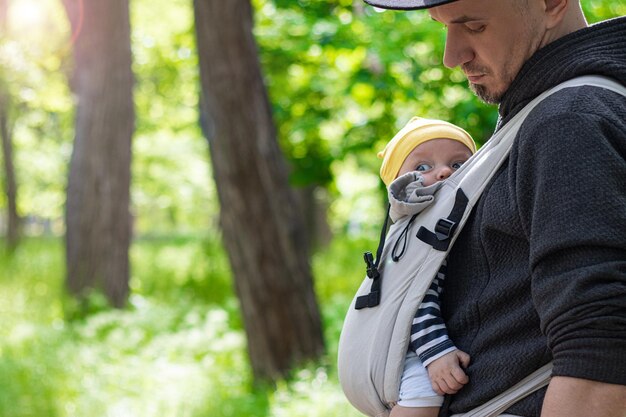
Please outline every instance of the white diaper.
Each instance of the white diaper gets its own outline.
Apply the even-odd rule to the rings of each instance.
[[[440,407],[443,402],[443,396],[437,395],[433,389],[426,369],[414,351],[409,351],[406,356],[405,360],[404,369],[401,378],[398,405],[405,407]]]

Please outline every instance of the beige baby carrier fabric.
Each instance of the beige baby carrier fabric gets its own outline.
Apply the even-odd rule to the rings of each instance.
[[[406,232],[406,251],[398,263],[391,260],[392,248],[411,219],[406,215],[390,227],[378,267],[382,278],[375,279],[365,278],[348,310],[339,342],[338,361],[339,380],[346,396],[353,406],[368,416],[377,417],[389,416],[390,405],[398,401],[399,385],[409,342],[411,323],[424,295],[466,221],[472,208],[493,175],[506,159],[517,132],[528,114],[546,97],[561,89],[585,85],[601,87],[626,95],[626,88],[608,78],[597,76],[584,76],[567,81],[538,96],[505,125],[473,156],[450,177],[435,188],[434,199],[412,222]],[[549,382],[551,365],[548,364],[511,389],[463,417],[485,417],[498,416],[512,404]]]

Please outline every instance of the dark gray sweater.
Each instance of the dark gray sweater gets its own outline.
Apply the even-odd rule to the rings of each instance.
[[[446,399],[441,416],[467,411],[495,396],[550,360],[554,360],[554,375],[576,377],[626,385],[626,98],[613,92],[593,87],[564,89],[545,100],[532,112],[521,127],[507,162],[496,174],[483,194],[450,254],[442,307],[451,338],[458,347],[470,354],[469,383],[456,396]],[[523,67],[504,97],[499,109],[501,126],[537,95],[560,82],[581,75],[593,74],[606,75],[626,86],[626,17],[598,24],[571,34],[539,50]],[[527,417],[540,416],[545,388],[513,406],[508,412]]]

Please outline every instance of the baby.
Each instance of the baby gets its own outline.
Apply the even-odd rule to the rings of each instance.
[[[443,400],[443,394],[454,394],[469,381],[463,369],[469,365],[470,355],[457,349],[449,338],[439,307],[439,297],[443,290],[442,286],[445,275],[445,262],[424,297],[413,320],[409,348],[406,358],[400,384],[399,399],[391,410],[390,417],[436,417]],[[393,221],[411,213],[411,196],[419,195],[419,189],[430,186],[446,179],[471,157],[476,150],[474,141],[466,131],[448,122],[414,117],[399,131],[378,156],[383,159],[379,174],[389,190],[390,216]]]

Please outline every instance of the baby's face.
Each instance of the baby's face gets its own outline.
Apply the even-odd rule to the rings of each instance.
[[[424,177],[424,186],[428,186],[447,178],[471,157],[472,153],[467,147],[460,142],[452,139],[439,138],[427,141],[416,147],[406,158],[399,171],[398,176],[413,171],[418,171]]]

